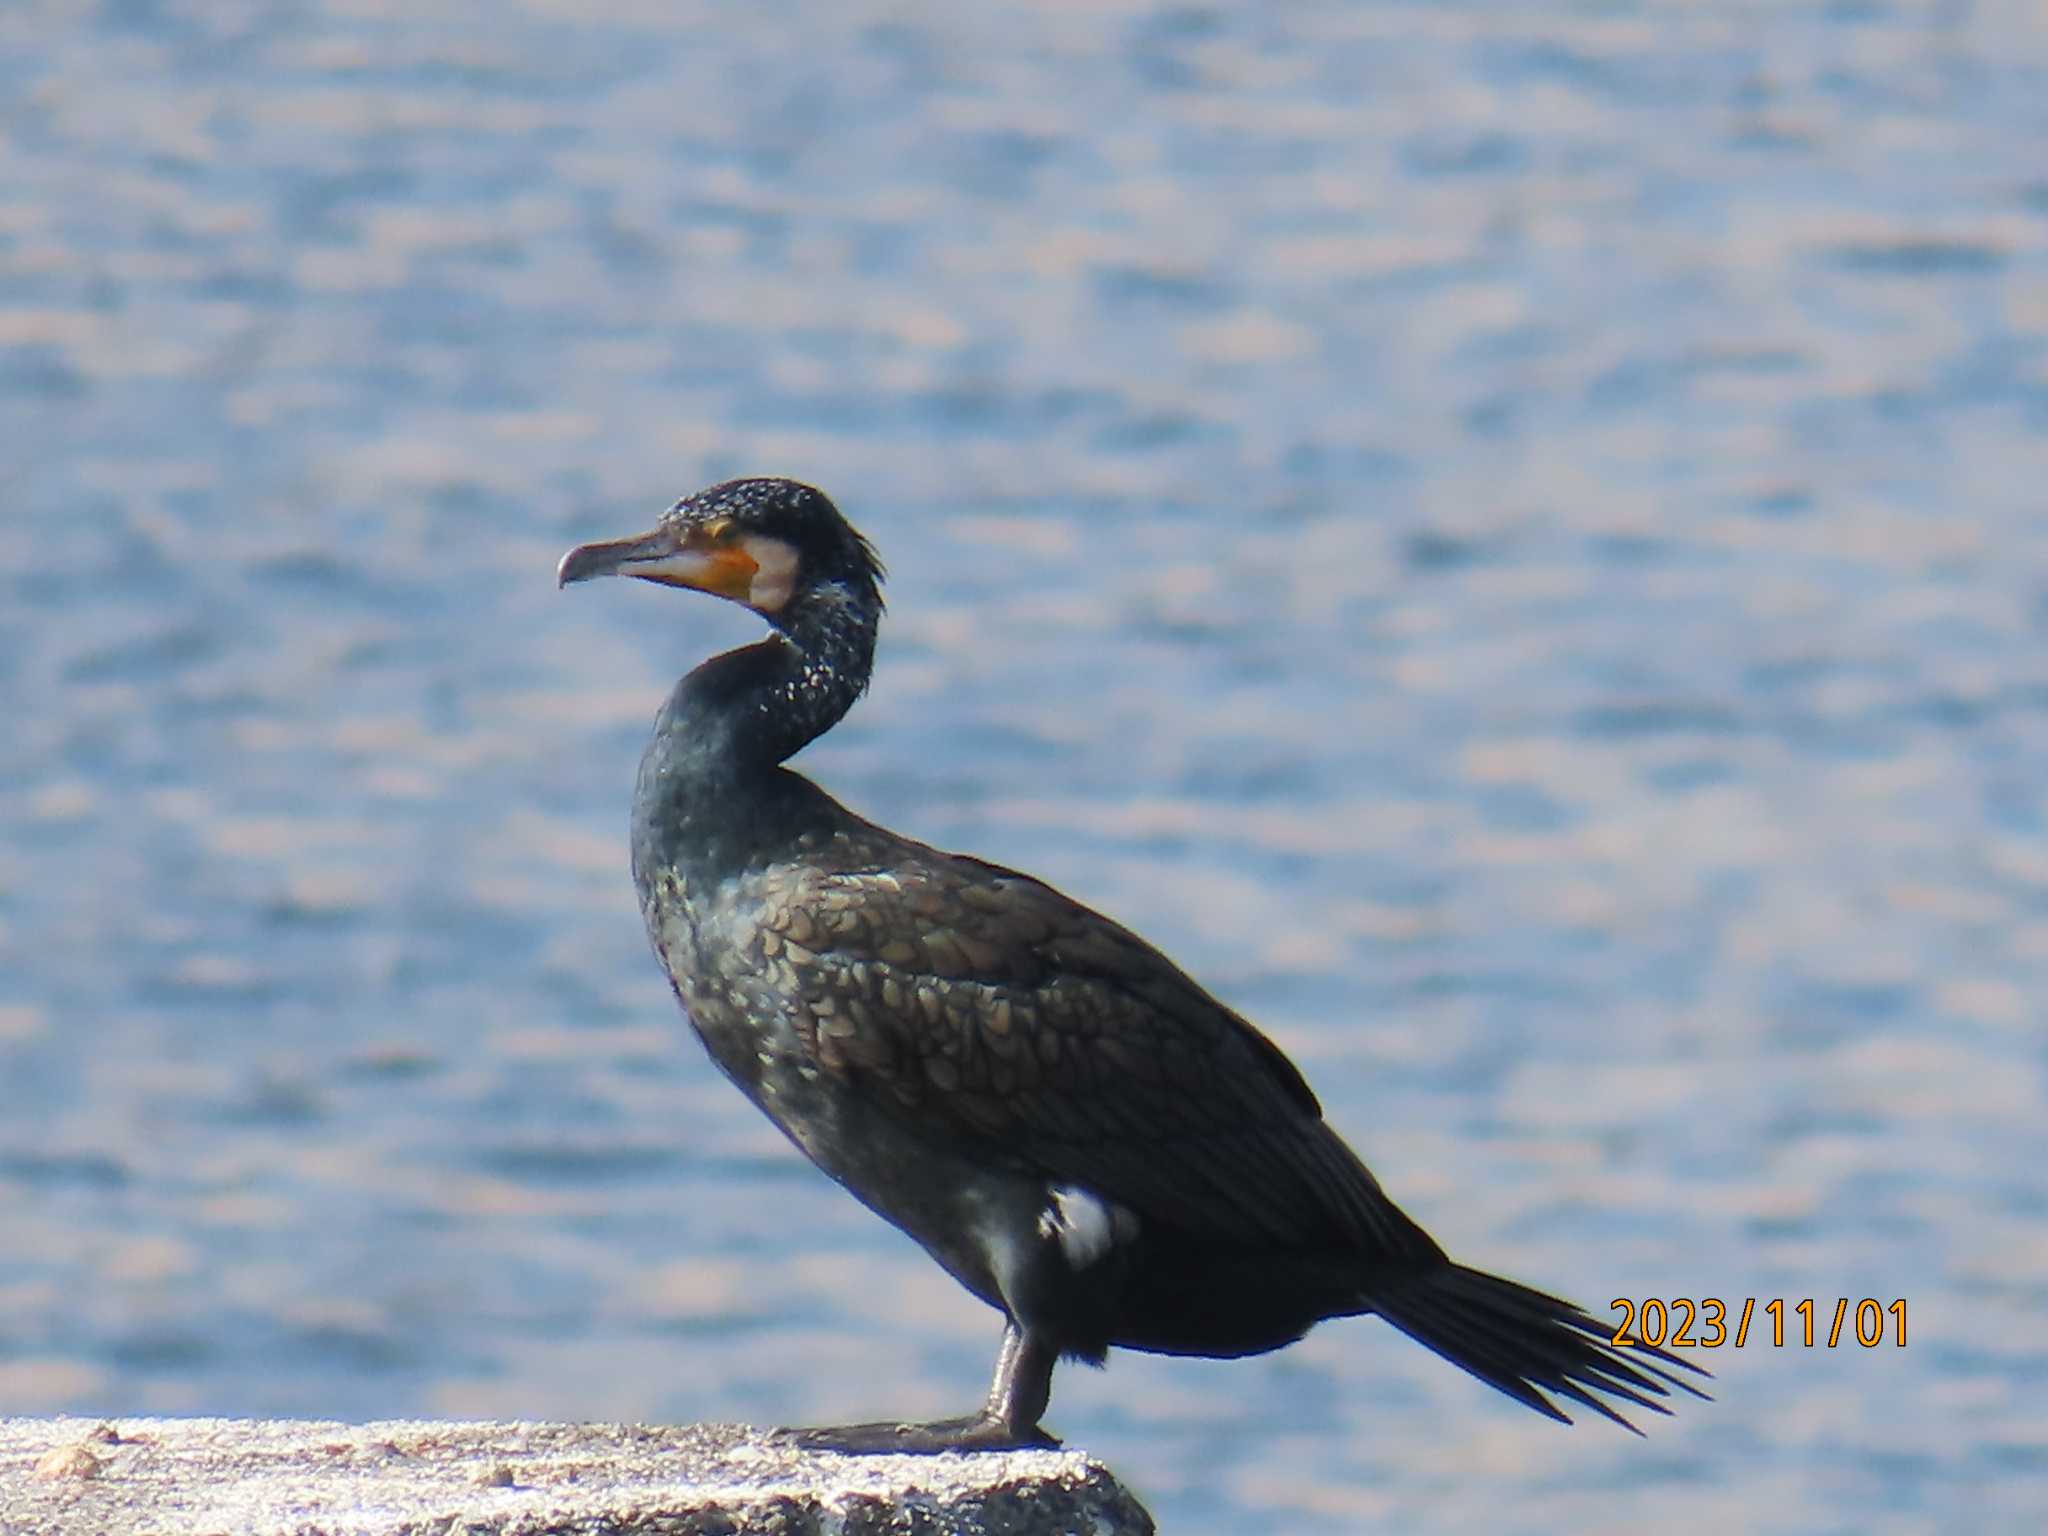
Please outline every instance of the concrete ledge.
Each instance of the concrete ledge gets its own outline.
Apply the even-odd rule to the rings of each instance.
[[[642,1427],[405,1421],[353,1425],[308,1421],[0,1418],[0,1531],[12,1536],[638,1536],[883,1536],[883,1532],[984,1536],[1150,1536],[1150,1515],[1097,1463],[1071,1450],[862,1458],[795,1452],[741,1426]]]

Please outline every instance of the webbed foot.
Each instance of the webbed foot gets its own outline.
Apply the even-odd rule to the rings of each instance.
[[[1047,1338],[1029,1336],[1013,1322],[1007,1327],[986,1404],[978,1414],[923,1423],[884,1421],[841,1426],[782,1429],[772,1432],[771,1438],[804,1449],[856,1454],[933,1454],[942,1452],[1057,1448],[1061,1443],[1037,1424],[1049,1402],[1051,1376],[1057,1350]]]
[[[923,1423],[883,1421],[841,1426],[777,1429],[770,1437],[806,1450],[833,1451],[848,1454],[934,1454],[947,1451],[977,1451],[1059,1447],[1060,1442],[1035,1424],[1018,1430],[995,1415],[979,1414]]]

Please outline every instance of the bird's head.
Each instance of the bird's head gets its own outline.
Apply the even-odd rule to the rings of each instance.
[[[813,487],[777,477],[725,481],[682,499],[663,513],[654,529],[640,536],[579,546],[563,557],[558,569],[559,585],[618,574],[703,591],[743,604],[784,630],[822,607],[847,607],[869,616],[879,611],[882,568],[867,540],[851,526],[827,496]]]

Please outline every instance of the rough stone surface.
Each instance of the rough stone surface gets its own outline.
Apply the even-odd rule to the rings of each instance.
[[[980,1536],[1117,1536],[1154,1531],[1150,1517],[1103,1467],[1077,1452],[1058,1451],[870,1457],[796,1452],[742,1426],[692,1426],[670,1429],[598,1425],[397,1421],[355,1425],[310,1421],[0,1418],[0,1531],[7,1536],[643,1536],[883,1536],[883,1532]]]

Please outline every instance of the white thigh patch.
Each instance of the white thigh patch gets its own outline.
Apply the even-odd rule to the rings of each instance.
[[[1137,1224],[1133,1213],[1111,1205],[1087,1191],[1073,1186],[1053,1186],[1050,1191],[1051,1202],[1039,1218],[1038,1229],[1041,1237],[1056,1240],[1070,1268],[1079,1272],[1102,1260],[1115,1243],[1135,1236]]]

